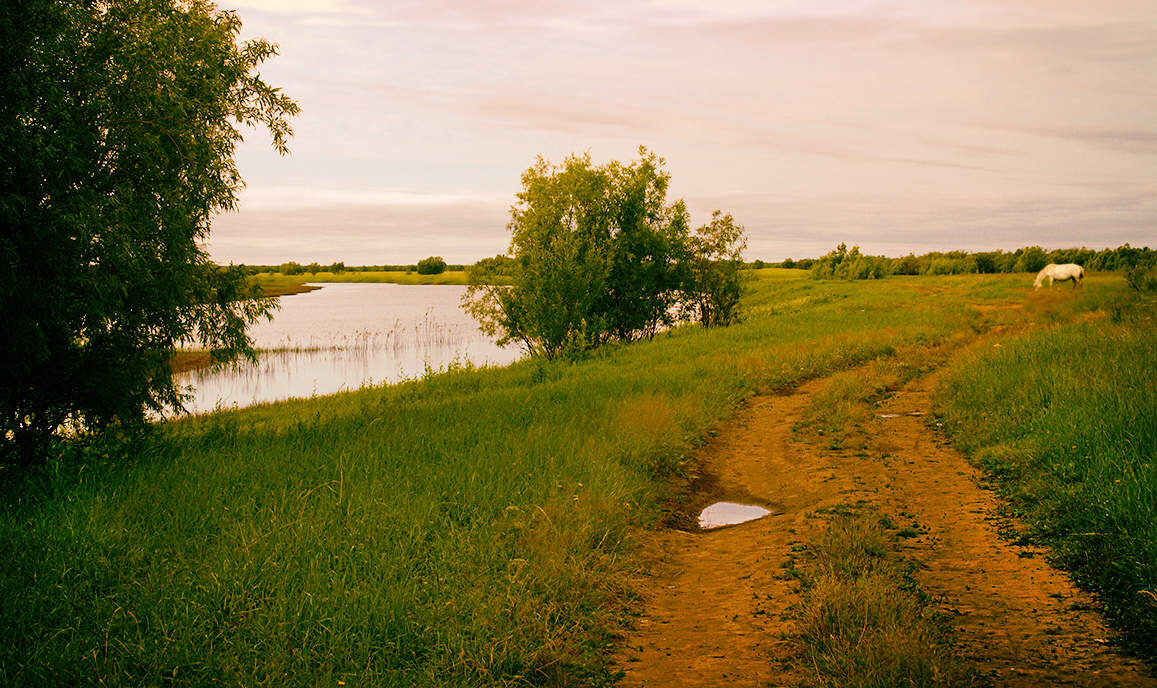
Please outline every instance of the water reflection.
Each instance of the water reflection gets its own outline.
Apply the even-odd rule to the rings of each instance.
[[[264,350],[257,362],[218,370],[203,369],[177,375],[178,384],[194,386],[194,397],[186,406],[191,412],[199,412],[289,398],[321,395],[420,376],[428,369],[438,370],[456,362],[500,366],[519,358],[519,350],[499,348],[477,329],[475,322],[458,307],[466,287],[446,285],[326,284],[322,290],[281,298],[282,307],[272,322],[258,323],[251,331],[257,348]]]
[[[698,522],[700,529],[707,530],[743,523],[765,517],[772,512],[768,509],[760,506],[727,502],[717,502],[705,508],[699,515]]]

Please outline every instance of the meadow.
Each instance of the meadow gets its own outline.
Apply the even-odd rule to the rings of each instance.
[[[1151,371],[1154,329],[1117,275],[1092,276],[1083,290],[1032,292],[1024,275],[897,277],[875,282],[812,281],[804,271],[755,270],[744,301],[745,321],[727,328],[682,327],[637,344],[607,347],[578,362],[527,360],[502,369],[456,368],[412,382],[315,399],[278,403],[165,423],[140,441],[114,438],[68,451],[33,474],[5,475],[0,510],[0,636],[0,683],[10,685],[74,684],[413,685],[610,685],[616,680],[608,659],[616,634],[639,608],[629,581],[641,572],[640,536],[663,523],[665,505],[696,475],[695,450],[747,398],[908,350],[963,345],[996,327],[1027,334],[1017,343],[966,366],[1026,368],[1023,346],[1064,369],[1075,351],[1049,339],[1104,326],[1113,337],[1114,359],[1086,372],[1109,377],[1099,384],[1135,400],[1137,412],[1154,418],[1152,390],[1122,391]],[[1146,518],[1134,501],[1153,497],[1152,428],[1135,437],[1126,425],[1097,425],[1079,413],[1050,421],[1085,438],[1061,455],[1015,443],[1024,464],[1055,466],[1070,486],[1114,468],[1124,481],[1111,487],[1120,530]],[[943,406],[958,441],[987,467],[984,438],[1033,437],[1039,425],[1010,430],[992,409],[978,412],[963,371],[945,387]],[[1070,490],[1031,523],[1057,523],[1069,504],[1087,502],[1105,485]],[[1153,551],[1111,549],[1122,572],[1151,571]],[[1121,452],[1105,458],[1105,468],[1086,469],[1092,427]],[[1036,481],[1038,473],[1007,471],[1014,484]],[[998,402],[1022,409],[1011,391]],[[1063,411],[1072,395],[1047,406]]]

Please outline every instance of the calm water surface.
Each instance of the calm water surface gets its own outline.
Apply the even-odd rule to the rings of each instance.
[[[500,349],[477,329],[476,323],[458,306],[466,287],[446,285],[326,284],[320,290],[281,298],[281,309],[275,313],[273,322],[259,322],[251,330],[257,348],[265,349],[257,362],[215,370],[205,369],[177,375],[178,384],[194,386],[194,397],[186,406],[193,413],[291,398],[326,394],[421,376],[428,369],[438,370],[456,361],[484,365],[506,365],[521,356],[517,348]]]

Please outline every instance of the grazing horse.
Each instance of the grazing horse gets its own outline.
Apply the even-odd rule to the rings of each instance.
[[[1084,269],[1078,264],[1047,264],[1038,274],[1034,283],[1034,288],[1040,288],[1047,277],[1050,288],[1054,281],[1059,281],[1072,280],[1074,289],[1079,284],[1080,284],[1084,276]]]

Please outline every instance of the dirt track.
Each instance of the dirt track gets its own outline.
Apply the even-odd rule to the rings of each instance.
[[[1048,566],[1040,552],[1003,542],[988,517],[995,504],[991,494],[977,486],[975,471],[927,425],[930,410],[934,375],[909,384],[882,404],[877,413],[900,414],[892,418],[875,417],[862,428],[868,449],[859,456],[833,451],[793,435],[792,428],[810,398],[826,381],[810,382],[788,396],[758,397],[721,431],[703,453],[704,468],[716,479],[692,507],[739,496],[770,507],[779,515],[708,533],[665,530],[652,543],[656,575],[639,583],[648,607],[632,633],[623,641],[617,659],[625,675],[621,686],[791,686],[809,679],[809,667],[798,666],[798,647],[791,638],[795,630],[789,608],[798,601],[794,583],[782,570],[792,548],[803,544],[825,526],[816,511],[864,499],[922,532],[908,542],[906,553],[927,565],[917,576],[921,584],[952,616],[960,654],[997,686],[1157,686],[1157,682],[1140,662],[1120,657],[1104,644],[1110,633],[1087,595],[1075,589],[1064,574]]]

